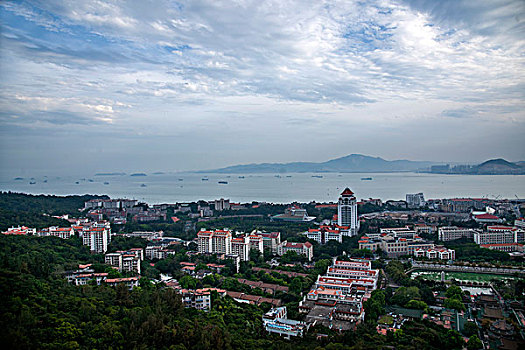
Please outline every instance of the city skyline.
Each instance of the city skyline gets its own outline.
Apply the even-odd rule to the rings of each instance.
[[[397,159],[478,163],[495,157],[515,161],[525,160],[524,123],[524,24],[525,4],[521,1],[406,1],[338,2],[242,2],[230,3],[199,1],[171,2],[37,1],[3,2],[0,6],[1,31],[0,52],[0,100],[1,164],[17,173],[48,172],[74,165],[78,172],[121,171],[180,171],[218,168],[238,164],[273,162],[323,161],[354,153]]]

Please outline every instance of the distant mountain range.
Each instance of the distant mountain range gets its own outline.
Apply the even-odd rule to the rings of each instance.
[[[412,172],[416,171],[446,174],[490,174],[494,175],[507,174],[525,174],[525,161],[513,163],[502,159],[495,159],[487,161],[478,165],[456,165],[451,167],[449,164],[427,161],[421,161],[399,160],[388,161],[379,157],[374,157],[358,154],[352,154],[320,163],[312,162],[268,163],[237,165],[216,169],[197,171],[199,173],[222,173],[226,174],[233,173],[319,173],[337,172],[342,173],[375,172]]]
[[[207,172],[212,173],[294,173],[315,172],[319,173],[328,172],[397,172],[425,170],[428,168],[437,162],[400,160],[388,161],[378,157],[373,157],[357,154],[353,154],[319,163],[311,162],[270,163],[239,165],[231,166],[223,168],[204,171],[199,171],[199,173],[203,173]]]

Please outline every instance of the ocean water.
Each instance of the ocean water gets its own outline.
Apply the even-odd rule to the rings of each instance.
[[[114,198],[120,197],[136,199],[152,204],[227,198],[237,202],[265,201],[277,203],[304,202],[315,201],[320,202],[337,201],[339,194],[345,187],[349,187],[355,193],[357,198],[405,199],[405,194],[423,192],[426,199],[463,197],[514,198],[525,198],[525,175],[449,175],[414,173],[332,173],[314,174],[310,173],[274,174],[220,174],[170,173],[137,177],[126,175],[119,176],[59,177],[54,176],[29,178],[21,180],[0,178],[0,190],[39,194],[69,195],[74,194],[106,194]],[[372,180],[362,180],[362,178],[372,178]],[[228,184],[218,184],[224,180]]]

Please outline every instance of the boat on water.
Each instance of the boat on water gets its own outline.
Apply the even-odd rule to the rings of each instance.
[[[147,185],[145,184],[141,184],[140,187],[147,187]]]
[[[370,181],[374,179],[371,177],[364,177],[360,179],[364,181],[366,181],[364,180]]]
[[[228,182],[226,181],[218,181],[218,184],[228,184]]]
[[[30,181],[29,184],[32,185],[37,183],[34,181]]]
[[[310,177],[317,178],[323,178],[323,176],[319,175],[313,175]]]
[[[208,181],[210,179],[206,178],[203,178],[200,180],[204,181]]]
[[[178,181],[183,181],[184,179],[183,178],[179,178]]]
[[[282,178],[281,177],[280,175],[274,175],[274,177],[278,178]]]
[[[293,177],[290,175],[285,176],[288,178],[289,178]]]
[[[76,180],[75,184],[79,184],[81,182],[77,181]]]
[[[42,183],[47,183],[47,179],[42,181],[44,182]]]
[[[246,177],[244,176],[238,176],[239,179],[243,179]]]
[[[104,185],[109,185],[109,182],[104,182]]]

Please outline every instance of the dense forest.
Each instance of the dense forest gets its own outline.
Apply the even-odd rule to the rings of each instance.
[[[0,230],[5,230],[12,226],[24,225],[30,227],[41,228],[56,225],[70,225],[65,221],[51,217],[50,215],[79,214],[78,208],[83,208],[86,201],[96,198],[110,198],[106,196],[88,195],[74,196],[33,195],[9,192],[0,192]]]

